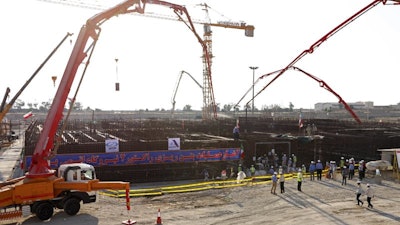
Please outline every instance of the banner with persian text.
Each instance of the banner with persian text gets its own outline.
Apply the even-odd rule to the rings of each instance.
[[[240,159],[240,148],[223,148],[225,149],[199,150],[180,150],[170,151],[166,150],[164,151],[146,151],[124,152],[102,153],[69,154],[56,155],[53,159],[50,160],[50,165],[52,169],[57,169],[61,164],[82,162],[90,164],[94,166],[138,165],[153,164],[180,163],[203,162],[231,161]],[[25,156],[25,162],[26,168],[29,168],[32,158],[31,156]]]

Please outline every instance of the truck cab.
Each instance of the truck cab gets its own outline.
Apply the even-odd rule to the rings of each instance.
[[[69,164],[65,164],[61,165],[60,166],[58,170],[58,177],[62,177],[65,181],[70,182],[86,182],[89,180],[97,179],[96,178],[95,170],[93,166],[85,163],[73,163]]]

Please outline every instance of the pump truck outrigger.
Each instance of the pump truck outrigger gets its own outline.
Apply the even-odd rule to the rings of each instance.
[[[90,52],[89,56],[85,65],[88,66],[90,58],[100,33],[100,25],[115,15],[137,12],[143,14],[146,3],[155,4],[172,8],[180,19],[182,14],[186,14],[187,20],[182,20],[195,35],[197,39],[201,44],[207,56],[206,46],[194,29],[193,24],[185,7],[162,1],[152,0],[127,0],[88,19],[86,23],[81,29],[67,65],[41,132],[32,157],[32,161],[25,176],[4,182],[0,184],[0,219],[8,219],[22,215],[22,206],[30,206],[31,212],[37,216],[40,220],[47,220],[51,218],[54,212],[54,208],[64,209],[67,214],[74,215],[78,213],[80,209],[80,202],[87,203],[96,201],[96,196],[93,192],[104,189],[126,190],[126,202],[127,210],[130,210],[130,203],[129,194],[130,186],[129,182],[104,182],[96,178],[94,167],[85,163],[63,164],[58,169],[58,173],[51,169],[49,163],[49,159],[56,154],[57,148],[53,146],[57,133],[57,129],[61,119],[65,103],[78,68]],[[87,44],[91,37],[92,43]],[[73,104],[75,97],[74,97],[71,104],[71,109]]]

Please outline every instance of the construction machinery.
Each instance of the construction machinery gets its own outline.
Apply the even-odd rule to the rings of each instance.
[[[313,79],[319,83],[320,87],[321,87],[327,90],[337,97],[339,99],[339,103],[343,104],[345,108],[359,124],[361,121],[354,111],[351,108],[343,99],[340,95],[333,90],[326,82],[319,78],[299,68],[294,66],[289,66],[291,67],[286,68],[286,70],[292,69],[296,71],[298,71]],[[280,73],[285,69],[279,69],[281,70],[274,71],[263,75],[258,78],[257,79],[250,88],[242,97],[234,107],[234,108],[238,108],[240,103],[250,91],[252,89],[253,85],[257,84],[259,81],[269,76],[279,73]],[[246,109],[247,111],[247,106]]]
[[[78,213],[80,209],[80,203],[90,203],[96,200],[96,195],[91,192],[104,189],[125,190],[126,196],[126,205],[128,210],[130,209],[129,198],[129,192],[130,186],[129,182],[109,182],[101,181],[96,178],[94,167],[88,164],[83,163],[73,164],[64,164],[58,168],[58,173],[51,169],[49,161],[55,153],[54,141],[60,137],[57,132],[62,118],[65,104],[77,71],[85,58],[88,58],[76,91],[75,96],[78,91],[101,31],[100,25],[112,17],[122,14],[131,13],[144,13],[145,4],[157,4],[171,8],[178,16],[185,15],[188,21],[187,25],[193,32],[200,42],[202,40],[195,31],[189,15],[185,7],[162,1],[127,0],[95,15],[87,20],[85,25],[81,28],[68,62],[42,129],[31,160],[28,171],[25,176],[12,180],[6,182],[0,185],[0,218],[6,219],[22,215],[22,206],[29,206],[32,213],[36,214],[39,219],[46,220],[52,217],[55,208],[63,209],[68,215],[74,215]],[[72,110],[75,97],[71,101],[70,108]],[[65,124],[68,117],[62,122]]]
[[[212,51],[212,32],[211,27],[219,27],[224,28],[244,30],[247,37],[253,37],[255,28],[253,25],[249,25],[243,21],[221,20],[216,22],[212,22],[209,16],[209,12],[212,8],[205,3],[199,4],[206,13],[206,20],[191,19],[191,23],[203,25],[204,29],[203,39],[201,40],[203,47],[203,53],[201,57],[202,58],[203,68],[202,75],[203,73],[203,99],[202,116],[203,120],[217,119],[217,114],[216,105],[212,81],[212,76],[211,71],[213,54]],[[43,1],[63,4],[69,6],[73,6],[87,8],[97,10],[104,8],[105,7],[97,2],[95,4],[91,4],[87,1],[78,1],[68,0],[64,1],[58,0],[45,0]],[[148,14],[145,13],[141,14],[133,14],[136,15],[169,20],[180,21],[184,20],[189,22],[183,18],[179,17],[172,17],[168,15],[156,14]],[[151,0],[146,2],[151,3]]]
[[[174,89],[173,94],[171,101],[172,103],[171,115],[172,119],[174,115],[176,101],[175,100],[176,96],[180,83],[181,80],[183,75],[186,74],[203,90],[203,86],[189,73],[183,70],[182,70],[178,76],[178,81],[177,79],[176,85]]]
[[[53,50],[46,58],[42,63],[35,71],[19,90],[13,98],[6,104],[6,101],[9,96],[10,90],[11,92],[10,88],[7,88],[3,99],[0,108],[0,124],[2,125],[2,122],[6,115],[12,107],[16,101],[22,93],[30,83],[33,80],[43,67],[65,41],[68,37],[74,35],[71,33],[67,33]],[[1,126],[0,127],[0,134],[8,133],[11,132],[5,129],[6,126]]]
[[[338,25],[318,40],[307,49],[303,51],[284,68],[278,71],[272,73],[268,75],[271,75],[277,73],[275,77],[267,84],[255,95],[245,104],[246,106],[252,101],[271,84],[288,70],[293,68],[320,82],[322,86],[327,84],[322,82],[311,75],[302,70],[298,68],[294,68],[294,65],[305,56],[308,54],[312,54],[316,48],[317,48],[323,43],[342,29],[354,21],[365,13],[381,3],[384,5],[400,5],[400,0],[374,0],[366,6],[344,21]],[[350,112],[355,120],[359,123],[361,123],[361,121],[355,114],[348,105],[344,102],[342,98],[335,93],[328,87],[327,90],[331,91],[334,94],[339,98],[339,103],[344,104],[345,108]]]

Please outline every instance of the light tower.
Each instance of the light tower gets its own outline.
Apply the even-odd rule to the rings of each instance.
[[[255,75],[255,70],[259,68],[255,66],[250,66],[249,68],[253,70],[253,74],[252,89],[252,114],[254,114],[254,91]]]

